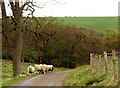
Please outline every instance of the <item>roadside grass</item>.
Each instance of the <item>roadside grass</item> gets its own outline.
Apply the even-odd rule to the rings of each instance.
[[[27,69],[30,64],[33,66],[35,65],[32,63],[22,63],[22,72],[23,76],[17,77],[12,78],[12,61],[8,60],[6,60],[2,59],[2,86],[9,86],[19,81],[24,79],[29,76],[31,75],[27,74]],[[35,75],[36,74],[32,75],[35,76]]]
[[[116,31],[118,31],[118,17],[57,17],[58,22],[59,21],[62,21],[63,22],[62,25],[67,25],[75,27],[76,26],[77,27],[81,27],[89,29],[93,29],[99,31],[103,31],[105,29],[112,29]]]
[[[15,77],[5,81],[2,83],[2,88],[5,88],[12,85],[13,84],[14,84],[19,81],[24,79],[29,76],[31,75],[24,75],[26,76]]]
[[[54,67],[53,72],[58,71],[65,71],[70,70],[70,68],[58,67]]]
[[[109,59],[108,57],[108,67],[109,73],[109,77],[113,77],[114,75],[113,64],[112,55]],[[105,60],[103,58],[102,63],[102,72],[105,74],[106,73],[105,68]],[[118,73],[118,58],[117,56],[116,61],[117,68],[116,69]]]
[[[83,65],[79,67],[70,72],[64,79],[63,84],[63,86],[82,86],[80,87],[85,86],[89,86],[87,87],[92,86],[117,86],[118,84],[118,80],[113,78],[113,77],[108,76],[105,74],[101,75],[101,76],[97,74],[97,73],[92,71],[90,67],[90,65]]]
[[[35,74],[30,75],[28,74],[27,69],[29,65],[35,66],[34,65],[34,63],[22,63],[22,76],[12,78],[12,61],[8,60],[2,59],[2,84],[3,88],[7,86],[10,86],[28,77],[30,78],[35,76],[40,74],[33,73]],[[69,70],[69,68],[58,67],[54,67],[54,70],[49,72],[62,71]]]
[[[2,63],[2,79],[3,83],[8,80],[12,77],[12,61],[8,60],[4,60],[3,58]],[[35,65],[32,63],[22,63],[22,74],[26,74],[25,75],[27,74],[27,69],[30,64],[33,66]]]

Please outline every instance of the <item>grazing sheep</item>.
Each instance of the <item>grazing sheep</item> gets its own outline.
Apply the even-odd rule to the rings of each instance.
[[[34,67],[36,71],[39,71],[39,65],[36,65],[35,63]]]
[[[42,72],[43,70],[45,75],[48,71],[47,65],[43,64],[45,65],[40,65],[40,69]]]
[[[36,65],[34,66],[36,70],[37,71],[41,71],[39,72],[43,71],[45,75],[48,71],[47,66],[48,65],[41,65],[43,64],[38,65],[34,64]]]
[[[34,73],[35,68],[30,65],[28,68],[28,75],[30,73]]]
[[[36,64],[35,63],[34,67],[36,71],[36,73],[39,73],[40,69],[40,66]]]
[[[47,65],[48,69],[48,71],[53,71],[53,65]]]

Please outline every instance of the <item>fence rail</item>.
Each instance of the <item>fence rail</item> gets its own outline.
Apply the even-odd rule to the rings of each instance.
[[[114,78],[117,78],[118,76],[118,59],[120,55],[119,56],[120,52],[115,52],[115,50],[111,50],[113,51],[110,53],[105,52],[101,55],[93,54],[95,53],[90,53],[90,63],[92,70],[96,72],[100,75],[105,74],[107,74],[107,76],[114,76]]]

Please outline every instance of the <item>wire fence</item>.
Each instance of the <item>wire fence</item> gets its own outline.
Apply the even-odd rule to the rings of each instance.
[[[96,54],[92,53],[90,55],[90,63],[92,70],[96,72],[100,75],[105,74],[107,74],[107,76],[114,77],[114,78],[118,78],[118,60],[120,57],[120,52],[115,52],[115,50],[111,50],[113,51],[110,53],[105,52],[101,55]]]

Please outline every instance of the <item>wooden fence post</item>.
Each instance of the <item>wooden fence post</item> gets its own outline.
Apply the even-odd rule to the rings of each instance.
[[[102,75],[102,66],[101,59],[101,55],[99,55],[99,64],[100,70],[99,74]]]
[[[112,50],[112,55],[113,65],[114,77],[115,78],[117,78],[117,70],[116,61],[116,57],[115,50]]]
[[[107,52],[104,52],[105,65],[106,74],[109,75],[108,64],[107,56]]]
[[[94,70],[95,64],[95,62],[94,53],[92,53],[92,65],[93,63],[92,67],[93,65],[93,72],[95,69]]]
[[[92,57],[92,53],[90,53],[90,65],[93,70],[93,66],[92,59],[93,61]]]
[[[97,54],[95,54],[95,70],[97,73]]]

